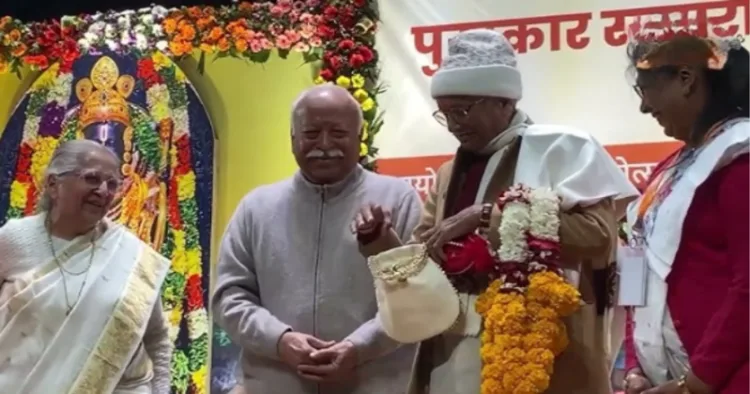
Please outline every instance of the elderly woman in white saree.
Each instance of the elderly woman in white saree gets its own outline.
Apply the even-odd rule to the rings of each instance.
[[[124,228],[105,218],[120,184],[120,162],[112,152],[97,143],[83,140],[63,143],[54,154],[45,173],[43,194],[37,215],[8,222],[0,231],[0,394],[49,394],[56,393],[95,394],[167,394],[170,387],[169,367],[172,348],[160,301],[160,288],[171,263]]]

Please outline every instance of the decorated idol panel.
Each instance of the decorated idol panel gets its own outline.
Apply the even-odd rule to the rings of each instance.
[[[0,4],[0,394],[750,394],[750,250],[750,4],[745,0],[613,0],[601,5],[581,0],[508,2],[429,0],[348,0],[188,1],[137,8],[123,0],[103,0],[94,6],[73,0],[51,7],[38,0],[31,9],[13,1]]]

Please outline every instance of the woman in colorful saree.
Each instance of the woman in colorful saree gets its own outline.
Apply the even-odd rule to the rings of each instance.
[[[748,156],[750,142],[750,123],[748,119],[748,51],[737,41],[721,41],[705,38],[691,31],[675,32],[670,30],[664,34],[640,35],[630,48],[631,61],[637,74],[635,89],[642,98],[641,111],[652,115],[665,129],[667,135],[684,142],[684,146],[657,166],[641,198],[629,206],[628,220],[633,232],[632,244],[644,256],[648,269],[646,306],[635,309],[628,345],[632,362],[624,382],[628,394],[644,393],[651,394],[746,394],[750,392],[748,299],[750,203],[750,163]]]
[[[54,153],[44,175],[43,193],[37,215],[10,221],[0,230],[0,394],[42,394],[63,393],[86,394],[167,394],[170,387],[169,366],[172,348],[161,306],[159,289],[171,263],[123,227],[105,219],[120,184],[120,163],[114,154],[97,143],[82,140],[63,143]]]

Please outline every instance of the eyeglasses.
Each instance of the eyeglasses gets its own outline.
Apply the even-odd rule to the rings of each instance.
[[[664,82],[664,78],[673,76],[678,73],[680,68],[676,66],[671,66],[662,66],[647,70],[640,71],[645,79],[646,83],[640,82],[636,83],[633,88],[639,98],[643,99],[645,93],[644,92],[650,89],[657,88]]]
[[[109,175],[105,175],[95,171],[72,171],[70,172],[62,173],[61,176],[70,175],[76,176],[81,180],[89,187],[93,189],[98,189],[103,183],[109,192],[116,193],[119,189],[121,185],[121,181],[119,178]]]
[[[485,99],[480,99],[463,108],[453,108],[449,110],[445,111],[437,110],[433,113],[433,117],[437,122],[443,126],[447,126],[449,119],[456,122],[461,122],[465,120],[470,114],[475,105],[481,103]]]

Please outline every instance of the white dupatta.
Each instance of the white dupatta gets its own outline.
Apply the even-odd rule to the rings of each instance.
[[[48,393],[107,394],[113,391],[141,342],[150,314],[159,297],[159,291],[170,263],[122,227],[111,223],[105,233],[97,240],[88,279],[78,301],[68,316],[62,276],[54,260],[33,262],[45,244],[40,242],[46,237],[43,214],[7,223],[0,234],[0,277],[12,280],[12,292],[4,291],[0,303],[0,394],[44,394]],[[80,272],[87,266],[91,257],[90,235],[72,240],[65,249],[58,252],[58,259],[69,271]],[[73,294],[80,286],[73,285],[68,294]],[[66,280],[71,281],[72,276],[66,275]]]

